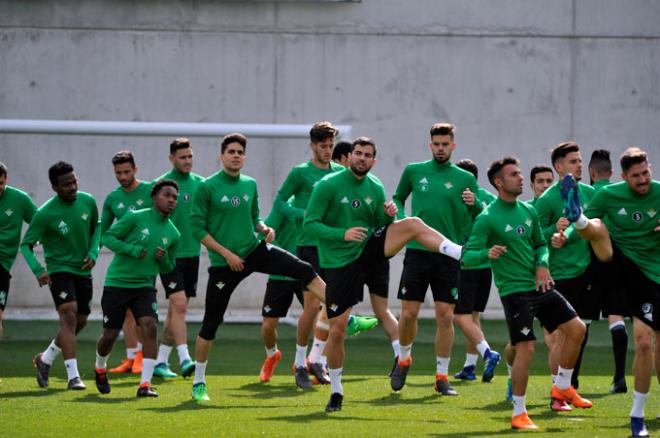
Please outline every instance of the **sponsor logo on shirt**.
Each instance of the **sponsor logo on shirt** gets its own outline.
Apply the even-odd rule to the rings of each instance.
[[[189,202],[191,199],[191,194],[189,193],[184,193],[182,196],[183,201],[185,202]]]
[[[518,235],[523,236],[524,236],[526,232],[526,228],[522,225],[520,225],[516,227],[516,231]]]
[[[121,203],[117,204],[116,208],[119,209],[124,209],[125,207],[124,203],[123,202],[119,202]]]
[[[426,177],[424,177],[419,181],[420,185],[419,188],[421,192],[427,192],[429,189],[429,183]]]
[[[351,203],[352,208],[356,209],[360,207],[361,205],[361,201],[357,199],[354,199]]]
[[[514,229],[510,226],[512,225],[507,224],[504,229],[505,232],[508,232],[513,230]]]
[[[233,207],[237,207],[240,205],[241,201],[239,197],[237,196],[233,196],[231,199],[231,204]]]
[[[144,241],[148,240],[149,236],[150,236],[150,232],[148,228],[146,228],[141,230],[141,234],[140,241]]]
[[[223,195],[221,199],[221,203],[228,202],[229,202],[229,198],[225,195]]]
[[[58,225],[58,227],[60,234],[64,235],[68,234],[69,230],[68,226],[62,219]]]
[[[343,204],[345,204],[349,203],[349,201],[345,195],[340,202]]]
[[[617,213],[619,215],[627,215],[627,210],[626,212],[625,208],[621,208]]]
[[[632,218],[634,222],[641,222],[643,218],[643,214],[640,212],[636,211],[632,213]]]

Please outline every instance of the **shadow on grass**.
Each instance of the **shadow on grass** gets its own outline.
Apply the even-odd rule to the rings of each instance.
[[[262,418],[258,419],[261,421],[280,421],[294,423],[310,423],[321,420],[346,421],[359,421],[382,422],[382,418],[375,418],[351,416],[345,415],[341,412],[329,413],[322,411],[303,415],[291,415]]]
[[[511,436],[512,435],[520,432],[525,433],[525,431],[516,431],[508,427],[503,429],[495,431],[463,431],[459,432],[449,433],[444,432],[436,434],[430,434],[427,436],[436,437],[463,437],[468,436],[472,437],[477,436],[486,436],[507,435]],[[551,433],[563,432],[563,430],[559,428],[541,428],[540,432]]]
[[[0,394],[0,399],[6,399],[28,397],[41,397],[57,395],[67,391],[65,388],[35,388],[34,390],[9,392],[4,392]]]
[[[72,400],[68,400],[68,402],[78,403],[83,402],[81,403],[106,404],[115,404],[138,401],[138,397],[114,397],[110,394],[90,393],[82,397]]]
[[[214,404],[222,402],[200,402],[193,400],[187,400],[175,406],[152,406],[140,408],[138,410],[162,414],[169,414],[173,412],[197,411],[206,410],[214,410],[255,409],[255,405],[230,405]],[[258,410],[275,409],[280,409],[284,406],[259,406]]]
[[[296,387],[295,384],[287,384],[271,385],[273,384],[255,382],[253,383],[245,384],[237,389],[241,391],[250,391],[250,394],[245,394],[237,392],[232,392],[232,397],[245,398],[252,398],[265,399],[285,397],[297,397],[316,392],[315,388],[308,390],[303,390]]]
[[[357,404],[369,404],[378,406],[387,405],[413,405],[440,400],[442,397],[436,394],[432,394],[420,397],[403,399],[400,393],[395,392],[379,398],[361,401],[360,400],[352,401],[350,402]]]

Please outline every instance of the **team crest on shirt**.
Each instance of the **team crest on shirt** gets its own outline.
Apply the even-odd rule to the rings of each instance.
[[[240,205],[241,201],[239,197],[237,196],[233,196],[231,199],[231,204],[233,207],[237,207]]]
[[[68,234],[69,231],[68,224],[66,224],[62,219],[58,225],[58,227],[60,234],[64,235]]]
[[[357,199],[355,199],[351,201],[351,204],[352,208],[356,209],[360,207],[361,205],[361,201]]]
[[[1,305],[5,305],[6,303],[7,295],[6,291],[0,291],[0,303]]]
[[[163,244],[166,245],[167,245],[169,241],[167,237],[163,237],[162,240]]]
[[[248,202],[250,198],[248,194],[244,194],[243,197],[244,201],[247,202]]]
[[[265,313],[269,313],[272,309],[269,305],[267,305],[263,307],[263,309]]]
[[[516,233],[521,236],[524,236],[526,233],[526,228],[522,225],[520,225],[516,227]]]
[[[189,202],[191,200],[191,196],[190,193],[184,193],[182,196],[183,201],[185,202]]]
[[[216,287],[221,290],[222,289],[224,288],[225,284],[224,282],[220,281],[216,283]]]
[[[450,189],[454,186],[453,185],[452,183],[448,181],[449,182],[447,182],[443,185],[447,188],[445,189]]]
[[[148,228],[145,228],[140,231],[141,235],[140,237],[140,241],[144,241],[148,240],[149,236],[150,236],[150,232]]]
[[[81,215],[81,219],[85,221],[88,219],[88,214],[86,213],[84,213]]]
[[[11,209],[6,209],[4,212],[7,216],[11,217],[13,214],[13,210]]]
[[[529,218],[528,217],[525,221],[525,225],[527,225],[529,227],[533,226],[532,225],[532,220]]]
[[[369,205],[372,203],[372,199],[369,197],[367,197],[364,199],[368,206]]]
[[[525,336],[527,336],[531,331],[531,329],[526,326],[519,331]]]
[[[648,214],[650,218],[654,218],[656,214],[657,213],[655,209],[652,208],[648,210],[647,213]]]
[[[632,213],[632,218],[634,222],[641,222],[643,218],[643,214],[641,212],[637,211],[636,211]]]
[[[141,199],[138,199],[136,202],[136,204],[139,206],[143,206],[141,205],[145,202]]]
[[[422,192],[427,192],[429,189],[429,183],[426,177],[423,177],[419,182],[419,190]]]

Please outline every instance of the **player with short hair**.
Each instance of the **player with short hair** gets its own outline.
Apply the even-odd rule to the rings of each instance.
[[[157,397],[158,395],[151,385],[154,369],[156,364],[157,342],[157,325],[158,321],[155,279],[158,272],[169,272],[174,268],[179,241],[181,235],[169,218],[176,207],[179,190],[178,184],[172,180],[164,179],[154,184],[150,194],[153,207],[134,211],[124,215],[103,234],[102,243],[115,254],[106,275],[102,299],[103,321],[103,332],[97,343],[95,367],[96,385],[99,392],[104,394],[110,392],[110,385],[107,376],[107,361],[115,341],[123,324],[126,313],[130,309],[144,337],[143,353],[144,357],[137,397]]]
[[[489,182],[498,190],[498,199],[492,203],[477,217],[463,255],[463,264],[474,265],[490,259],[496,285],[500,295],[509,329],[510,340],[515,350],[512,373],[513,387],[513,404],[512,429],[538,429],[527,414],[525,398],[529,367],[534,351],[535,339],[532,320],[537,317],[549,332],[559,330],[566,334],[560,362],[558,377],[551,390],[552,396],[583,408],[590,408],[593,403],[580,397],[570,383],[573,370],[586,329],[574,310],[564,297],[553,288],[553,281],[548,266],[548,251],[535,210],[532,206],[517,200],[523,189],[523,179],[517,158],[507,157],[492,163],[488,171]]]
[[[463,244],[467,237],[465,224],[470,223],[483,208],[477,201],[478,185],[473,175],[451,163],[450,159],[455,148],[455,126],[450,123],[437,123],[431,126],[428,148],[433,158],[424,162],[408,164],[403,172],[393,198],[398,210],[398,219],[406,217],[405,200],[411,195],[411,215],[419,218],[452,241]],[[417,317],[429,286],[433,295],[436,324],[435,344],[436,360],[435,387],[440,394],[454,396],[458,394],[448,382],[448,372],[454,333],[454,309],[458,294],[460,263],[448,256],[435,253],[417,242],[411,242],[406,249],[398,296],[403,303],[399,323],[400,354],[397,366],[391,376],[391,388],[398,392],[405,383],[405,377],[401,371],[410,367],[412,345],[417,333]],[[478,348],[487,363],[486,369],[494,369],[499,360],[499,353],[491,351],[486,341],[482,339]]]
[[[336,163],[341,165],[344,167],[348,167],[349,163],[348,163],[350,151],[352,146],[352,143],[348,141],[339,141],[334,147],[332,155],[332,160]]]
[[[23,222],[30,223],[37,209],[34,203],[27,193],[7,184],[8,180],[8,171],[6,165],[0,161],[0,340],[3,333],[2,318],[8,299],[11,277],[10,272],[17,255],[20,241]]]
[[[208,357],[218,328],[222,322],[232,293],[241,281],[254,272],[283,275],[300,280],[318,300],[325,301],[325,283],[314,271],[310,264],[271,244],[275,236],[274,230],[264,224],[259,216],[258,194],[256,182],[253,178],[240,174],[246,158],[247,138],[241,134],[229,134],[222,139],[220,159],[224,168],[200,182],[193,198],[191,224],[193,237],[207,247],[211,264],[206,294],[205,310],[202,326],[196,340],[194,381],[192,391],[193,399],[200,401],[209,400],[205,376]],[[264,241],[255,238],[255,232],[264,235]]]
[[[598,192],[603,187],[611,184],[610,177],[611,179],[613,173],[612,169],[612,165],[610,157],[610,151],[603,149],[598,149],[593,151],[588,165],[588,169],[592,187]]]
[[[152,203],[150,194],[151,190],[151,184],[141,181],[137,177],[138,170],[133,153],[128,150],[123,150],[116,153],[111,160],[115,176],[120,186],[109,193],[104,202],[101,214],[101,231],[102,235],[108,230],[114,221],[118,220],[128,212],[151,207]],[[139,374],[142,370],[142,349],[141,334],[129,308],[123,325],[124,341],[126,348],[126,358],[116,367],[109,370],[110,373],[132,373]]]
[[[466,360],[461,371],[453,376],[462,380],[476,380],[476,363],[480,353],[479,348],[488,345],[480,323],[480,315],[485,309],[489,298],[492,280],[492,274],[489,261],[477,266],[462,266],[459,277],[459,286],[458,297],[454,313],[454,319],[463,332],[466,339]],[[494,195],[479,186],[476,196],[483,209],[497,198]],[[478,177],[478,168],[472,160],[464,159],[457,162],[456,166],[473,174],[476,180]],[[488,382],[492,380],[496,361],[486,361],[482,377],[483,381]]]
[[[48,173],[51,186],[56,195],[42,205],[36,212],[20,245],[21,251],[28,265],[37,279],[39,286],[48,285],[59,317],[59,332],[44,352],[37,354],[34,358],[34,364],[37,369],[37,381],[40,387],[49,387],[49,372],[55,358],[62,352],[67,373],[68,383],[67,388],[73,390],[84,390],[85,386],[78,371],[76,356],[76,336],[87,323],[92,297],[92,283],[91,272],[99,253],[100,228],[98,210],[96,202],[90,194],[78,191],[78,182],[72,164],[60,161],[50,167]],[[38,242],[42,243],[46,265],[45,269],[34,254],[34,247]]]
[[[631,147],[624,152],[620,160],[622,181],[602,188],[594,197],[583,215],[579,210],[579,198],[572,192],[566,196],[566,202],[577,217],[575,227],[581,229],[593,226],[594,218],[600,218],[606,221],[614,247],[613,263],[609,269],[616,269],[615,275],[621,278],[621,286],[631,307],[635,342],[633,407],[630,414],[632,436],[648,436],[644,421],[644,409],[649,393],[655,355],[656,365],[660,360],[660,238],[660,219],[657,214],[660,209],[660,182],[652,178],[651,167],[646,153],[639,148]]]
[[[192,237],[190,222],[193,194],[203,178],[192,171],[193,161],[193,150],[188,138],[176,138],[171,142],[169,159],[173,168],[155,181],[167,179],[175,181],[180,189],[176,208],[169,218],[181,234],[180,244],[178,244],[175,268],[170,272],[160,274],[161,280],[168,303],[168,313],[164,322],[154,375],[159,377],[170,378],[177,376],[171,371],[168,361],[172,349],[176,346],[182,377],[190,377],[194,371],[194,363],[190,357],[187,341],[186,312],[190,298],[195,297],[197,288],[200,252],[200,243]]]
[[[348,169],[325,177],[314,188],[305,217],[304,229],[319,242],[319,261],[327,276],[326,309],[330,325],[330,334],[327,346],[328,361],[331,384],[331,396],[325,410],[329,412],[341,410],[343,398],[341,375],[343,371],[345,329],[352,307],[361,300],[366,279],[379,269],[382,261],[393,256],[409,242],[415,239],[430,251],[434,251],[449,255],[456,259],[460,258],[461,248],[415,217],[394,221],[397,211],[395,203],[386,199],[385,190],[380,180],[369,172],[375,163],[376,145],[370,138],[358,137],[353,143]],[[404,379],[408,369],[399,369],[400,364],[396,366],[400,376]]]
[[[526,202],[534,207],[540,197],[554,182],[554,176],[552,168],[544,164],[538,164],[532,168],[530,172],[530,185],[534,197]]]

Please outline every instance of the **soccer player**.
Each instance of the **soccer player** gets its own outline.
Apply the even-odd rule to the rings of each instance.
[[[537,317],[550,333],[559,330],[566,335],[557,379],[551,389],[552,397],[561,399],[583,409],[593,406],[591,402],[580,397],[570,383],[574,365],[577,359],[586,329],[584,324],[571,306],[553,287],[553,282],[548,266],[548,251],[534,207],[516,199],[523,192],[523,178],[516,158],[507,157],[492,163],[488,171],[489,182],[498,190],[498,199],[492,203],[477,217],[463,255],[463,263],[469,266],[478,264],[490,259],[495,282],[500,295],[509,329],[510,340],[515,350],[512,373],[513,387],[513,406],[512,429],[539,429],[527,415],[525,397],[529,367],[534,351],[535,339],[532,320]]]
[[[344,358],[344,341],[346,326],[352,307],[362,299],[365,280],[382,266],[382,261],[393,256],[409,242],[415,240],[429,250],[449,255],[456,260],[460,258],[461,247],[450,241],[415,216],[393,222],[398,210],[393,201],[387,202],[384,187],[378,178],[368,173],[375,163],[376,144],[366,137],[358,137],[353,143],[348,169],[323,178],[315,187],[306,212],[304,226],[309,235],[318,239],[319,261],[327,276],[326,309],[330,325],[330,334],[327,346],[328,363],[331,382],[331,396],[325,410],[329,412],[341,410],[343,395],[341,380]],[[395,371],[404,381],[408,367],[399,363]]]
[[[530,176],[530,186],[533,192],[533,198],[526,202],[534,207],[540,197],[554,182],[554,176],[552,168],[544,164],[538,164],[531,169]]]
[[[315,123],[310,130],[310,148],[312,152],[312,159],[293,168],[288,175],[279,190],[274,201],[274,207],[279,213],[292,218],[301,226],[313,188],[318,181],[325,176],[343,169],[344,167],[332,161],[333,147],[338,131],[330,122],[324,121]],[[324,311],[319,314],[320,302],[309,291],[305,291],[303,310],[298,320],[296,340],[296,352],[294,365],[296,384],[302,388],[311,388],[309,372],[321,383],[327,384],[330,380],[323,370],[322,357],[327,340],[329,326]],[[315,271],[323,277],[325,273],[319,268],[317,242],[302,228],[298,234],[296,254],[299,258],[311,264]],[[307,344],[316,321],[316,329],[309,360],[307,360]],[[294,195],[294,202],[292,206],[286,203]]]
[[[590,324],[594,320],[598,320],[600,312],[600,296],[592,292],[589,266],[591,262],[591,256],[589,243],[580,238],[566,217],[559,182],[546,189],[535,205],[544,237],[549,242],[554,235],[549,251],[549,268],[556,287],[573,307],[586,326],[586,334],[572,376],[571,384],[574,388],[579,389],[579,373],[583,354],[588,338]],[[552,150],[551,157],[552,164],[560,180],[571,173],[577,181],[577,191],[584,210],[596,192],[593,188],[580,182],[582,175],[582,159],[579,147],[576,142],[562,142]],[[553,378],[556,374],[559,360],[564,341],[564,335],[561,331],[551,335],[551,349],[550,354]],[[565,406],[560,408],[557,401],[550,400],[554,410],[567,410]]]
[[[193,151],[189,140],[185,138],[176,138],[170,145],[170,152],[169,159],[173,167],[169,172],[156,179],[158,180],[167,179],[175,181],[179,188],[179,195],[176,208],[171,216],[171,220],[181,234],[181,239],[177,251],[175,268],[170,273],[161,273],[161,281],[165,290],[166,297],[169,301],[168,312],[163,328],[154,375],[160,377],[169,378],[176,377],[175,373],[171,371],[168,361],[172,349],[176,345],[182,377],[190,377],[194,371],[194,363],[190,356],[187,343],[186,312],[189,299],[196,296],[199,266],[200,246],[199,242],[193,238],[190,225],[190,216],[193,195],[198,184],[202,181],[202,177],[192,172],[193,158]]]
[[[341,165],[344,167],[348,167],[349,163],[349,156],[352,145],[352,143],[347,141],[339,141],[334,147],[332,154],[332,160],[336,163]]]
[[[398,210],[398,219],[405,218],[405,200],[412,194],[411,208],[412,216],[418,217],[434,229],[452,241],[463,244],[467,236],[465,226],[483,209],[476,197],[478,190],[477,181],[471,173],[457,167],[450,160],[456,145],[454,138],[455,128],[452,123],[437,123],[431,127],[429,149],[433,157],[425,162],[408,164],[404,170],[393,198]],[[399,321],[400,344],[399,369],[410,367],[412,345],[417,332],[417,316],[430,284],[435,305],[435,314],[437,326],[435,338],[436,364],[435,387],[440,394],[454,396],[458,393],[449,385],[448,376],[450,356],[454,333],[454,308],[458,294],[460,263],[445,255],[435,253],[418,242],[411,242],[406,249],[398,296],[402,303],[402,309]],[[484,339],[478,348],[485,360],[487,369],[493,369],[499,360],[499,354],[491,351]],[[391,377],[392,390],[399,391],[406,382],[395,369]]]
[[[463,380],[476,380],[475,368],[479,354],[489,348],[480,324],[480,315],[485,309],[490,294],[492,275],[489,261],[477,266],[463,266],[460,272],[458,297],[454,313],[456,322],[463,332],[466,338],[466,360],[462,370],[453,377]],[[479,186],[476,194],[477,200],[484,208],[495,200],[495,196]],[[478,177],[478,168],[472,160],[464,159],[455,164],[460,168],[473,174],[476,180]],[[481,379],[486,382],[491,381],[493,377],[494,369],[497,364],[497,360],[488,360]],[[490,355],[499,354],[491,350]]]
[[[282,356],[281,352],[278,348],[277,343],[278,336],[277,327],[280,318],[285,317],[295,296],[302,306],[304,302],[302,286],[300,281],[288,277],[276,275],[269,275],[262,306],[262,336],[266,353],[266,358],[260,372],[260,382],[267,382],[271,379],[276,367]],[[281,214],[273,208],[265,221],[266,225],[276,230],[276,237],[272,244],[292,253],[296,251],[296,238],[298,228],[294,220]],[[290,199],[287,203],[292,204],[294,199]]]
[[[610,388],[610,393],[627,393],[627,386],[625,378],[625,370],[628,345],[628,337],[624,317],[630,317],[630,310],[625,295],[621,290],[620,277],[612,275],[614,271],[609,264],[600,263],[597,259],[592,261],[594,272],[592,290],[599,290],[603,293],[602,308],[603,317],[607,317],[612,342],[615,366],[613,382]],[[593,151],[588,167],[592,186],[597,192],[604,187],[611,184],[610,180],[612,176],[612,166],[609,150],[599,149]]]
[[[7,184],[8,178],[8,171],[6,165],[0,161],[0,340],[3,333],[2,319],[8,297],[10,285],[10,271],[17,255],[23,222],[29,224],[36,211],[36,206],[27,193]]]
[[[633,330],[635,341],[633,406],[630,414],[632,436],[648,436],[644,421],[644,409],[649,392],[655,354],[656,364],[660,362],[660,286],[660,219],[658,215],[660,208],[660,182],[652,179],[651,166],[644,151],[634,147],[626,150],[620,160],[622,181],[602,188],[592,200],[584,215],[580,215],[574,226],[582,227],[587,220],[585,216],[591,218],[601,218],[606,221],[615,248],[613,264],[617,269],[616,275],[621,276],[621,283],[631,307],[633,318]],[[569,200],[571,204],[580,204],[574,200]]]
[[[289,253],[270,244],[275,238],[274,230],[263,223],[259,216],[257,185],[254,179],[240,173],[246,158],[247,138],[241,134],[229,134],[222,139],[220,159],[224,168],[202,181],[195,192],[191,217],[192,236],[207,247],[211,264],[206,294],[205,311],[201,329],[196,339],[194,380],[192,394],[194,400],[209,400],[205,377],[208,357],[218,328],[221,324],[232,293],[241,281],[254,272],[283,275],[300,280],[307,289],[319,300],[325,301],[325,284],[308,262],[304,262]],[[256,238],[254,232],[264,235],[263,242]]]
[[[151,207],[150,184],[142,181],[137,178],[138,167],[131,151],[124,150],[115,154],[112,159],[113,171],[120,186],[109,193],[104,202],[101,215],[101,231],[102,235],[108,230],[114,221],[120,219],[127,212]],[[117,367],[110,369],[110,373],[127,373],[132,372],[138,375],[142,370],[142,344],[139,340],[138,328],[129,308],[127,312],[123,327],[124,341],[126,348],[126,357]]]
[[[78,183],[72,164],[60,161],[50,167],[48,173],[51,186],[56,195],[41,206],[34,216],[20,246],[22,253],[40,286],[48,285],[59,317],[59,332],[45,351],[34,356],[34,364],[37,369],[37,381],[40,387],[48,387],[50,369],[55,358],[62,352],[68,378],[68,390],[84,390],[85,386],[79,375],[76,357],[76,336],[86,324],[92,297],[92,285],[91,270],[94,266],[99,252],[100,229],[97,204],[90,194],[78,191]],[[43,246],[46,269],[42,266],[34,253],[34,246],[40,241]]]
[[[107,270],[102,299],[103,321],[104,330],[97,343],[95,371],[97,389],[104,394],[110,392],[110,386],[107,376],[107,360],[124,321],[128,308],[132,312],[144,335],[143,360],[140,383],[137,393],[137,397],[157,397],[158,395],[150,385],[156,361],[158,319],[156,293],[154,285],[157,272],[170,272],[174,267],[177,248],[181,235],[169,218],[176,206],[179,188],[176,182],[165,179],[156,183],[151,190],[152,208],[139,210],[125,215],[110,228],[102,237],[102,243],[116,254]]]

